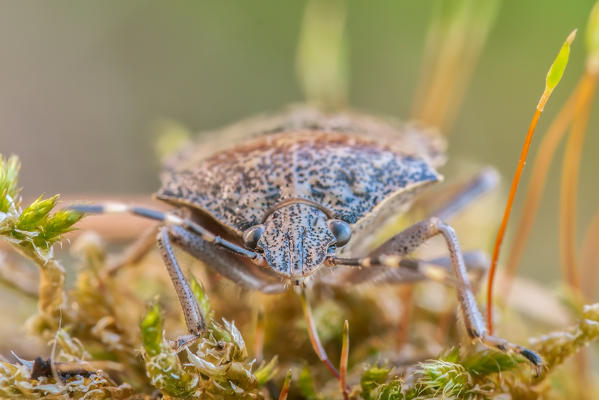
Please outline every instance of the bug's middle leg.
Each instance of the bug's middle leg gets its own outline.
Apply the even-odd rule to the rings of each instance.
[[[410,284],[432,279],[450,285],[456,284],[452,272],[451,260],[446,256],[432,259],[426,259],[402,258],[398,268],[390,268],[383,266],[374,266],[367,268],[353,268],[337,269],[334,273],[323,276],[320,281],[328,285],[343,287],[348,285],[371,284]],[[471,282],[475,293],[478,292],[478,287],[489,266],[489,258],[482,250],[463,253],[464,262],[469,274],[473,278]]]
[[[123,267],[130,264],[137,264],[153,249],[156,241],[156,235],[158,232],[158,226],[152,226],[142,233],[142,235],[133,243],[126,247],[124,251],[114,258],[108,260],[107,266],[103,273],[107,276],[114,275]]]
[[[529,350],[500,338],[488,335],[485,323],[476,303],[468,276],[463,256],[454,230],[439,218],[433,217],[413,225],[392,238],[376,249],[368,257],[353,259],[334,259],[335,264],[366,267],[375,266],[400,267],[401,261],[427,240],[437,235],[441,235],[444,239],[447,246],[453,271],[456,281],[456,285],[460,307],[469,336],[473,339],[479,341],[488,346],[494,347],[502,351],[519,353],[539,368],[543,363],[541,357]]]

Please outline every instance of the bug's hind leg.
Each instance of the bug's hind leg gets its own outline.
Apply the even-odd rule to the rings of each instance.
[[[520,354],[529,360],[536,368],[538,373],[543,364],[542,358],[530,350],[488,334],[484,321],[476,303],[468,276],[463,256],[454,230],[440,219],[434,217],[413,225],[386,242],[365,258],[353,259],[336,259],[334,263],[366,267],[375,266],[383,266],[397,268],[401,267],[401,261],[418,247],[432,237],[438,235],[443,237],[447,246],[453,271],[456,281],[456,286],[460,308],[468,334],[472,339],[505,352],[514,352]]]
[[[155,225],[145,230],[140,237],[131,244],[127,246],[123,252],[115,257],[109,259],[104,274],[112,276],[118,272],[121,268],[125,266],[139,263],[143,258],[147,254],[152,250],[156,241],[156,236],[158,232],[159,226]]]
[[[491,167],[486,167],[467,182],[459,185],[458,191],[446,201],[435,209],[430,216],[436,216],[442,220],[447,221],[460,213],[470,205],[476,201],[483,195],[496,187],[499,181],[499,176],[497,171]]]

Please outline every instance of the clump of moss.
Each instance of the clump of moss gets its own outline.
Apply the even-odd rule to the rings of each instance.
[[[58,195],[45,199],[40,197],[27,207],[22,208],[22,201],[18,184],[18,174],[21,164],[16,156],[5,159],[0,155],[0,236],[12,245],[16,250],[35,262],[40,269],[39,303],[40,319],[40,326],[52,320],[63,304],[64,300],[63,286],[64,282],[64,268],[53,256],[53,245],[58,242],[63,234],[69,231],[82,215],[73,211],[63,210],[51,213],[58,199]]]
[[[361,395],[365,400],[386,399],[459,398],[485,399],[507,393],[507,388],[503,387],[498,374],[515,370],[524,360],[519,357],[491,351],[485,351],[461,357],[457,348],[436,359],[421,362],[414,366],[402,375],[393,376],[391,367],[374,365],[364,372],[361,379]],[[521,379],[526,379],[522,374]]]
[[[543,357],[546,363],[546,367],[543,372],[541,378],[545,376],[561,364],[569,357],[575,354],[583,348],[587,346],[599,337],[599,303],[589,305],[585,305],[580,319],[578,324],[565,331],[557,331],[532,340],[532,342],[535,347]]]
[[[213,320],[207,295],[194,280],[194,291],[207,317],[207,332],[201,337],[191,347],[185,347],[183,355],[173,348],[173,344],[165,339],[163,333],[163,319],[157,302],[150,308],[141,324],[141,331],[144,350],[144,357],[147,373],[152,385],[171,396],[188,398],[241,399],[259,399],[264,398],[259,389],[272,378],[275,371],[276,359],[255,369],[254,360],[250,359],[242,335],[233,322],[223,319],[222,324]]]
[[[128,383],[118,384],[102,369],[94,368],[94,364],[89,362],[91,357],[80,341],[70,336],[64,329],[60,329],[56,334],[53,342],[57,350],[55,356],[47,364],[48,368],[41,373],[37,371],[40,363],[45,363],[40,359],[30,361],[19,359],[15,364],[0,360],[0,395],[4,398],[54,399],[127,399],[135,393],[133,389]]]

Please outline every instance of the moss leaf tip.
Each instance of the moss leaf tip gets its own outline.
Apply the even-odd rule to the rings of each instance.
[[[574,29],[568,36],[555,59],[548,72],[546,79],[546,90],[552,91],[559,83],[564,73],[569,59],[570,49],[571,45],[575,38],[577,33],[577,29]]]

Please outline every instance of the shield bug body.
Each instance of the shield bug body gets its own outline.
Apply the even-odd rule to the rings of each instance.
[[[449,260],[437,262],[452,272],[448,280],[456,286],[461,310],[468,334],[475,340],[504,351],[519,352],[537,366],[542,364],[541,358],[530,350],[489,335],[475,301],[467,274],[469,258],[462,254],[454,230],[443,220],[489,184],[489,176],[484,174],[450,204],[427,219],[408,228],[369,252],[365,243],[390,217],[406,211],[420,190],[442,179],[435,169],[444,163],[444,141],[436,132],[411,124],[404,125],[354,112],[326,112],[307,106],[291,108],[279,115],[262,117],[234,125],[216,133],[212,139],[187,148],[167,162],[162,177],[162,186],[155,197],[176,207],[176,212],[166,213],[120,204],[72,206],[82,212],[129,212],[161,221],[157,242],[182,306],[189,332],[199,336],[204,328],[204,317],[174,256],[172,245],[178,246],[239,285],[269,293],[282,292],[292,286],[300,290],[314,281],[345,285],[370,281],[399,283],[425,279],[427,274],[416,261],[406,258],[420,245],[433,236],[442,235],[449,251]]]

